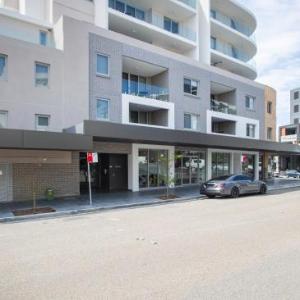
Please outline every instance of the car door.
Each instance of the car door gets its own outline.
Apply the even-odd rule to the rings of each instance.
[[[241,194],[244,194],[249,193],[249,181],[244,179],[246,178],[245,177],[240,175],[236,176],[235,176],[233,180],[235,183],[239,188]]]
[[[255,193],[259,191],[259,185],[258,181],[254,180],[251,178],[247,176],[243,176],[245,181],[247,182],[247,187],[248,193]]]

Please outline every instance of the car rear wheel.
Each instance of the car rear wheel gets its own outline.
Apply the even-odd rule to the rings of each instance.
[[[238,188],[239,187],[233,187],[231,191],[231,198],[238,198],[240,194],[240,192]]]
[[[260,189],[260,194],[264,195],[265,194],[267,193],[267,189],[266,185],[263,184]]]

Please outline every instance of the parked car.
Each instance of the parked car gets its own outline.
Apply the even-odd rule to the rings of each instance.
[[[296,170],[290,170],[286,171],[286,176],[289,178],[300,178],[300,172],[299,172]]]
[[[202,185],[200,189],[200,193],[206,195],[210,198],[214,198],[217,196],[225,197],[223,196],[230,196],[233,198],[237,198],[241,195],[246,194],[252,194],[256,193],[265,194],[267,193],[267,186],[265,182],[257,180],[253,180],[253,179],[247,176],[243,175],[229,175],[227,176],[223,176],[215,178],[206,182]]]

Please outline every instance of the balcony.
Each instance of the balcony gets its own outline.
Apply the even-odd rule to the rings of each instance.
[[[123,79],[122,82],[122,93],[125,94],[132,95],[145,98],[153,99],[163,101],[169,101],[169,90],[166,88],[150,84],[135,82],[129,80]]]
[[[256,43],[256,39],[255,35],[250,27],[243,23],[225,15],[215,10],[211,10],[211,18],[234,30],[239,31],[237,32],[241,33],[246,36],[250,39],[255,43]]]
[[[212,99],[211,100],[211,110],[214,111],[223,113],[228,114],[236,115],[237,113],[237,111],[236,106],[228,104],[229,103],[219,101]]]
[[[142,41],[181,54],[191,53],[197,46],[197,35],[195,31],[185,24],[191,19],[195,17],[195,10],[187,6],[185,7],[176,0],[176,1],[140,1],[132,0],[132,3],[138,3],[133,5],[126,4],[122,2],[114,0],[109,0],[109,29]],[[155,6],[161,8],[156,10],[153,7],[155,2]],[[170,15],[173,17],[166,17]]]
[[[193,8],[194,9],[196,9],[197,5],[196,4],[196,0],[178,0],[178,1],[183,3]]]

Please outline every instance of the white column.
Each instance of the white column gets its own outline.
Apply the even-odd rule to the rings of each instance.
[[[169,174],[170,178],[175,178],[175,147],[173,147],[168,151],[169,159]],[[173,188],[175,185],[173,181],[169,186],[171,188]]]
[[[255,180],[259,180],[259,153],[256,153],[255,156],[255,169],[254,173],[255,177]]]
[[[131,167],[131,175],[132,191],[135,192],[139,191],[139,175],[138,152],[138,145],[136,144],[132,144],[132,148]]]
[[[209,149],[207,151],[206,171],[206,175],[207,173],[206,177],[208,177],[205,179],[209,180],[212,179],[212,151],[213,150]]]
[[[211,32],[210,25],[210,0],[197,0],[199,1],[198,6],[198,18],[199,22],[198,27],[198,37],[199,57],[199,61],[205,64],[211,65],[210,64],[211,57],[210,52],[210,36]]]
[[[108,0],[94,0],[95,18],[95,25],[98,26],[102,28],[108,29]]]

